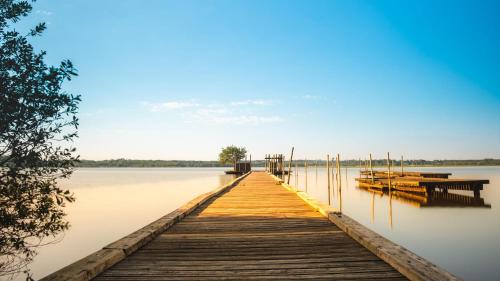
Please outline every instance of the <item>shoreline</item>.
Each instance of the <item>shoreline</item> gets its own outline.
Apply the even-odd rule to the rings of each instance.
[[[232,169],[231,166],[197,166],[75,166],[74,169],[89,168],[151,168],[202,168],[223,169]],[[404,166],[405,170],[407,168],[451,168],[462,167],[466,168],[481,167],[500,167],[500,164],[496,165],[442,165],[444,166],[438,165],[428,165]],[[354,168],[359,169],[359,166],[349,165],[345,166],[341,165],[342,168]],[[387,166],[373,166],[374,169],[387,168]],[[397,170],[401,166],[395,165],[390,167]],[[263,166],[252,166],[255,168],[266,168]],[[326,165],[319,165],[318,167],[326,168]],[[303,168],[303,166],[299,166],[299,168]],[[314,165],[309,166],[314,168]],[[292,166],[292,171],[294,168]]]

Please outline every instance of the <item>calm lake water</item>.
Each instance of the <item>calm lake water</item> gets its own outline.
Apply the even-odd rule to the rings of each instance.
[[[61,182],[61,186],[75,193],[76,202],[67,205],[67,218],[71,225],[70,229],[64,233],[59,242],[44,246],[39,248],[37,257],[29,267],[35,280],[39,279],[75,261],[136,230],[174,210],[198,195],[212,190],[229,182],[233,178],[224,174],[222,168],[86,168],[76,170],[69,180]],[[19,275],[16,280],[23,280],[24,276]]]
[[[416,200],[405,199],[394,196],[390,199],[388,195],[374,193],[356,186],[355,178],[359,176],[359,168],[341,169],[342,175],[342,211],[349,216],[370,229],[422,256],[465,280],[500,280],[500,167],[445,167],[441,168],[415,168],[406,170],[441,172],[452,172],[451,178],[484,179],[490,179],[490,184],[486,185],[480,196],[484,199],[484,206],[472,206],[460,205],[456,206],[456,202],[428,202],[428,207]],[[309,194],[327,203],[328,198],[326,168],[322,167],[318,169],[318,173],[316,178],[316,167],[308,167],[307,185]],[[305,174],[303,168],[298,168],[298,184],[295,180],[295,176],[291,177],[290,184],[297,185],[300,189],[305,190]],[[331,205],[338,206],[338,195],[335,191]],[[466,196],[473,196],[472,191],[459,193]]]
[[[500,167],[493,167],[461,168],[416,168],[410,170],[444,172],[451,172],[455,178],[489,179],[490,183],[481,193],[485,205],[480,207],[456,206],[440,206],[426,207],[414,200],[404,200],[374,193],[356,187],[354,179],[359,175],[359,168],[342,169],[342,180],[343,212],[374,231],[424,257],[466,280],[499,280],[500,270]],[[216,168],[97,168],[93,169],[78,169],[70,180],[60,183],[75,193],[77,201],[67,207],[68,219],[72,226],[57,243],[41,247],[38,255],[30,268],[36,280],[89,254],[151,222],[182,205],[199,194],[209,191],[230,181],[231,177],[222,174],[224,169]],[[327,180],[325,168],[308,167],[308,191],[312,196],[327,202]],[[305,189],[305,174],[303,169],[299,167],[297,184],[293,174],[290,183],[297,186],[301,189]],[[333,205],[337,205],[338,194],[334,192]],[[472,196],[472,192],[462,194]]]

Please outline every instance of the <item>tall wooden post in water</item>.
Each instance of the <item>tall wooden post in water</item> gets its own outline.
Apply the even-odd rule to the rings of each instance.
[[[271,173],[273,172],[274,162],[274,155],[271,155],[270,153],[269,158],[270,156],[269,163],[269,172]]]
[[[267,172],[271,173],[273,166],[273,162],[271,154],[269,154],[269,161],[268,166],[269,164],[269,171]]]
[[[335,157],[332,157],[331,162],[331,176],[332,194],[332,198],[335,198],[335,187],[338,186],[338,181],[336,177],[337,169],[336,171]]]
[[[274,166],[273,173],[276,175],[278,171],[279,167],[280,164],[278,159],[279,155],[280,154],[275,154],[274,157]]]
[[[372,185],[374,182],[374,176],[372,162],[372,155],[370,152],[369,157],[369,163],[370,169],[371,179]]]
[[[275,172],[276,162],[275,164],[276,158],[276,154],[273,154],[271,161],[271,174],[274,174]]]
[[[330,157],[328,153],[327,155],[327,160],[326,165],[327,177],[328,185],[327,183],[328,193],[328,204],[330,207],[331,203],[331,198],[330,181]]]
[[[390,155],[388,151],[387,156],[388,173],[388,181],[389,195],[391,192],[391,164]]]
[[[393,227],[393,218],[392,201],[392,195],[390,195],[389,198],[389,223],[392,230]]]
[[[267,163],[267,172],[270,172],[271,158],[271,154],[268,154],[267,158],[268,156]]]
[[[288,171],[288,175],[287,184],[290,184],[291,171],[292,163],[293,159],[294,147],[292,147],[289,163]]]
[[[278,156],[278,172],[281,176],[282,181],[284,179],[283,172],[283,156],[284,155],[280,154]]]
[[[272,159],[271,154],[269,154],[268,167],[268,172],[271,173],[272,165]]]
[[[340,157],[338,153],[337,155],[337,168],[338,188],[339,206],[339,212],[342,213],[342,189],[341,176]]]
[[[278,174],[278,172],[280,168],[280,164],[279,160],[280,154],[276,154],[276,160],[275,158],[276,163],[275,170],[275,174]]]
[[[403,162],[404,162],[403,159],[403,154],[401,157],[401,174],[402,178],[404,175]]]

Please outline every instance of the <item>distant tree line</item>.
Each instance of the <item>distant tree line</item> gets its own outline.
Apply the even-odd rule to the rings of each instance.
[[[222,164],[217,160],[209,161],[179,160],[143,160],[121,159],[112,159],[110,160],[102,160],[98,161],[94,160],[81,160],[74,165],[77,167],[231,167],[233,164]],[[438,166],[500,166],[500,159],[459,160],[428,160],[418,159],[416,160],[404,160],[404,166],[427,166],[431,167]],[[357,167],[365,165],[365,160],[355,160],[354,159],[341,161],[341,165],[345,167]],[[375,159],[371,162],[374,167],[387,166],[387,159]],[[326,165],[326,160],[307,160],[309,165],[313,165],[317,164],[322,166]],[[257,167],[264,167],[266,161],[262,160],[252,160],[252,166]],[[293,167],[296,164],[303,167],[306,160],[293,160]],[[394,159],[393,164],[395,166],[400,166],[402,161]],[[285,167],[288,167],[288,162],[285,162]]]
[[[121,159],[112,159],[110,160],[102,160],[98,161],[94,160],[80,160],[80,162],[76,164],[76,167],[229,167],[233,165],[229,164],[222,164],[218,161],[205,161],[183,160],[143,160]]]

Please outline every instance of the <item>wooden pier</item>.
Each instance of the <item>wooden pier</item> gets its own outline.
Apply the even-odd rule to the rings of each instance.
[[[266,155],[264,159],[265,159],[265,171],[274,175],[288,175],[290,171],[287,171],[285,166],[284,155],[282,154],[276,154],[272,155]]]
[[[252,172],[239,178],[230,184],[201,196],[155,222],[105,247],[99,251],[46,277],[42,280],[167,280],[302,280],[306,279],[325,280],[426,280],[457,280],[451,274],[400,246],[374,233],[348,217],[340,214],[334,209],[283,183],[277,178],[265,172]]]

